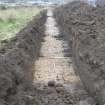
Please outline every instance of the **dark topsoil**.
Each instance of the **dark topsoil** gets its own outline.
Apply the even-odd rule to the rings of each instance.
[[[56,8],[54,12],[55,14],[56,19],[58,23],[62,34],[60,37],[64,40],[68,41],[69,45],[72,49],[72,53],[74,64],[76,66],[74,66],[76,73],[78,73],[86,88],[89,92],[96,100],[96,101],[100,103],[100,105],[104,105],[105,103],[105,7],[95,7],[89,6],[89,5],[82,2],[73,2],[68,4],[67,4],[60,7]]]
[[[32,84],[33,80],[33,72],[32,67],[35,61],[38,57],[39,52],[41,47],[41,42],[43,41],[44,33],[44,24],[46,20],[46,11],[43,11],[39,14],[23,29],[13,38],[3,46],[0,50],[0,105],[32,105],[36,103],[36,105],[38,105],[36,100],[34,92],[34,88]]]

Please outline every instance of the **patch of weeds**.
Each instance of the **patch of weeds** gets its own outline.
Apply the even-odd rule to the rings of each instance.
[[[7,8],[8,7],[1,5],[3,6],[0,6],[1,11],[2,10],[6,10]]]

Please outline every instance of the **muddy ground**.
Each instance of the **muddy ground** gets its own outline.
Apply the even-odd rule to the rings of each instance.
[[[62,36],[59,36],[64,40],[66,40],[69,44],[72,50],[72,53],[75,71],[80,77],[85,86],[88,91],[96,100],[96,101],[100,103],[100,105],[104,105],[105,103],[105,74],[105,53],[104,48],[105,50],[105,29],[104,31],[105,25],[105,7],[93,7],[88,5],[81,2],[72,2],[72,3],[56,8],[54,14],[55,12],[55,17],[59,25],[60,29],[62,33]],[[71,45],[72,43],[72,47]]]

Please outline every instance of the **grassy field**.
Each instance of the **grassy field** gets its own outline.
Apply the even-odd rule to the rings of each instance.
[[[19,30],[23,28],[27,23],[28,22],[31,20],[32,20],[33,16],[35,16],[40,10],[39,8],[35,7],[21,7],[17,8],[14,8],[0,9],[0,41],[6,39],[8,39],[15,36],[16,33],[20,31]]]

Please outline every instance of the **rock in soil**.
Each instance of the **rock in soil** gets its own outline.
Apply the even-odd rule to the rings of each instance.
[[[49,81],[48,84],[49,87],[55,87],[55,84],[56,82],[52,80],[53,81]]]

